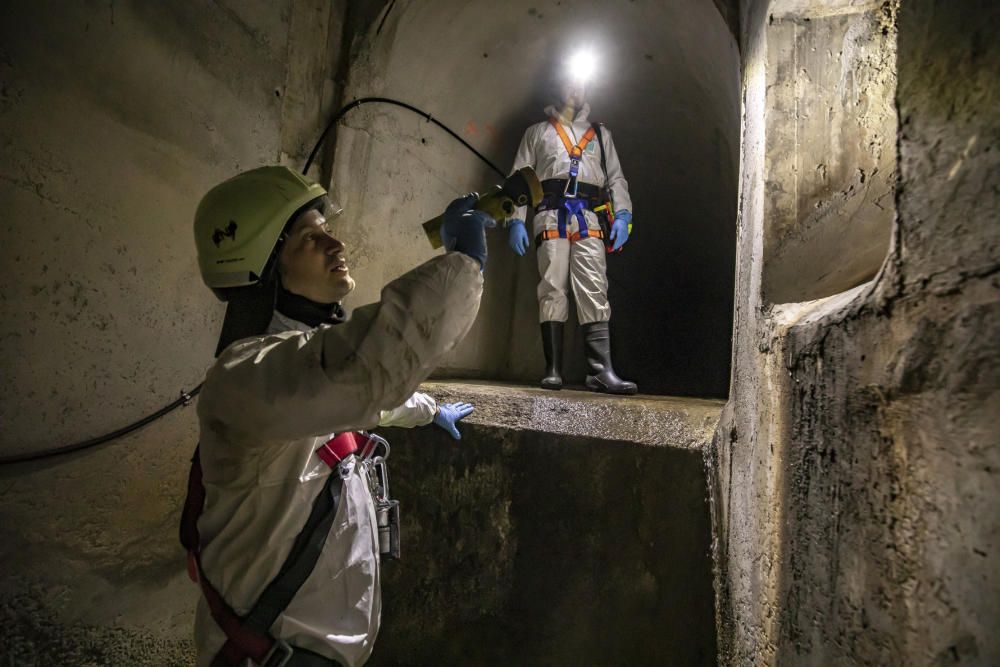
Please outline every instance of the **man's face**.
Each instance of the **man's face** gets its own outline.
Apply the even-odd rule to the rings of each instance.
[[[278,259],[282,284],[286,290],[319,303],[339,302],[355,288],[355,281],[350,275],[344,256],[345,245],[334,237],[322,213],[317,210],[310,210],[298,216],[289,230]]]
[[[560,89],[560,99],[564,106],[570,106],[576,109],[581,108],[585,102],[586,98],[586,86],[578,81],[568,80],[562,83]]]

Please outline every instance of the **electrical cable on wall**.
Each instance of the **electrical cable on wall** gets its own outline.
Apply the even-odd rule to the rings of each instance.
[[[125,436],[163,417],[179,407],[189,404],[200,392],[203,384],[200,383],[190,391],[182,392],[180,398],[158,410],[126,426],[105,434],[79,442],[37,452],[30,452],[0,457],[0,465],[28,462],[89,449]],[[390,98],[376,97],[364,97],[350,102],[337,111],[323,130],[308,157],[301,173],[306,174],[314,161],[327,135],[340,119],[350,111],[366,103],[381,103],[393,105],[412,111],[438,126],[468,149],[502,178],[507,176],[498,167],[455,132],[428,113],[410,104]]]
[[[344,106],[333,116],[321,134],[308,157],[302,172],[303,174],[307,173],[320,149],[328,133],[346,113],[366,103],[381,103],[393,105],[409,110],[423,117],[429,122],[433,123],[446,132],[474,154],[502,178],[508,176],[492,162],[454,131],[439,121],[430,114],[412,105],[392,98],[376,97],[364,97],[353,101]]]

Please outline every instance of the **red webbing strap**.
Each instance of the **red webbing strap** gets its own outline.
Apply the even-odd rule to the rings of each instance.
[[[201,587],[213,619],[227,636],[227,640],[212,662],[212,666],[239,665],[248,656],[259,664],[265,660],[275,644],[275,639],[268,634],[244,628],[244,618],[236,614],[205,576],[200,562],[200,537],[197,522],[204,508],[205,494],[199,449],[196,448],[191,464],[188,482],[188,489],[180,524],[180,541],[188,552],[188,573],[190,578]],[[358,434],[348,432],[339,434],[331,439],[315,452],[333,470],[341,460],[358,450]]]
[[[589,128],[577,144],[574,146],[562,125],[555,117],[549,117],[549,122],[555,129],[558,135],[562,141],[569,155],[573,157],[579,158],[588,144],[595,137],[595,131],[593,127]]]
[[[200,537],[197,522],[204,508],[205,494],[199,448],[196,448],[189,473],[187,495],[182,513],[180,528],[180,542],[188,550],[187,566],[189,577],[199,585],[205,597],[212,617],[229,639],[226,644],[227,648],[233,642],[237,643],[239,655],[231,651],[220,653],[212,663],[219,664],[220,655],[226,660],[225,664],[238,665],[245,655],[249,655],[259,662],[265,658],[275,642],[270,636],[245,631],[242,627],[242,620],[225,601],[204,575],[200,561]]]
[[[200,584],[213,618],[227,636],[227,640],[212,662],[212,666],[221,665],[238,666],[248,656],[258,664],[262,663],[276,642],[270,635],[247,630],[242,624],[242,618],[235,613],[222,597],[201,573]],[[198,566],[200,572],[200,559],[198,559]]]
[[[316,451],[317,456],[332,469],[336,468],[337,464],[349,455],[355,453],[359,447],[358,442],[358,434],[351,432],[346,432],[337,435],[331,439],[318,449]]]
[[[200,463],[200,446],[196,448],[192,458],[187,487],[187,493],[182,513],[179,531],[180,542],[188,553],[187,567],[189,576],[193,582],[198,583],[199,579],[196,556],[200,543],[200,538],[197,523],[204,506],[205,494],[202,478],[202,471]]]

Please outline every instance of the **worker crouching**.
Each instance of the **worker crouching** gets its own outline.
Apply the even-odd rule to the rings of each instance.
[[[344,244],[336,238],[335,218],[339,213],[323,188],[283,167],[265,167],[238,175],[212,189],[199,204],[194,231],[204,283],[229,303],[215,363],[208,372],[198,405],[201,441],[193,463],[181,533],[190,557],[190,573],[204,591],[196,613],[195,634],[199,665],[361,665],[369,658],[380,625],[379,511],[389,506],[387,478],[364,450],[372,440],[360,431],[380,425],[413,426],[434,422],[458,438],[456,422],[473,410],[468,404],[440,405],[414,390],[469,331],[479,308],[486,257],[484,228],[494,223],[488,215],[472,209],[476,197],[458,199],[447,209],[441,231],[452,251],[432,259],[385,286],[378,303],[360,308],[348,319],[340,303],[354,288]],[[391,535],[383,535],[383,550],[393,551]],[[382,488],[372,478],[385,477]]]

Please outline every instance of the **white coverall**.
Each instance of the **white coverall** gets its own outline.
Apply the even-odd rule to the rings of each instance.
[[[537,289],[540,321],[566,321],[568,317],[567,283],[572,285],[579,324],[609,321],[611,308],[607,300],[606,252],[601,239],[590,237],[573,243],[561,238],[543,241],[537,251],[540,282]],[[525,132],[514,160],[512,172],[525,166],[532,167],[540,180],[569,178],[570,158],[565,146],[551,123],[547,120],[531,126]],[[632,210],[632,202],[610,131],[602,127],[609,186],[615,210]],[[604,184],[600,147],[595,136],[584,150],[578,171],[578,183],[587,183],[599,186]],[[562,124],[571,140],[575,145],[590,127],[590,105],[585,103],[570,125]],[[557,211],[543,211],[534,216],[532,239],[545,230],[557,230]],[[600,230],[596,215],[589,210],[584,210],[588,230]],[[579,223],[575,217],[567,216],[566,236],[579,231]],[[528,207],[519,207],[513,217],[524,220]],[[552,106],[545,109],[547,115],[558,119],[559,110]]]
[[[202,436],[200,446],[206,501],[199,523],[204,574],[237,613],[245,614],[282,566],[315,501],[331,470],[314,452],[335,433],[371,428],[378,424],[418,425],[433,417],[432,399],[413,392],[470,329],[479,307],[483,281],[478,261],[459,253],[449,253],[431,260],[385,286],[380,303],[358,308],[348,322],[335,326],[307,327],[276,315],[271,327],[282,331],[239,341],[225,350],[207,374],[197,408]],[[348,457],[335,521],[316,567],[271,629],[272,636],[332,658],[349,667],[363,664],[371,653],[380,622],[380,583],[376,518],[369,488],[353,457]],[[208,665],[226,640],[202,596],[196,613],[195,634],[199,665]]]

